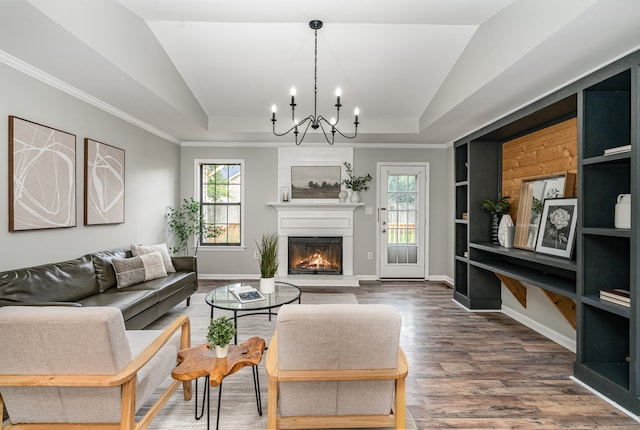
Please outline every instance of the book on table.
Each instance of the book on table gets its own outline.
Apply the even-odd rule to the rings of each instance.
[[[229,290],[241,303],[245,303],[258,301],[265,300],[265,297],[255,288],[251,286],[238,284],[235,284],[231,286],[230,285]]]

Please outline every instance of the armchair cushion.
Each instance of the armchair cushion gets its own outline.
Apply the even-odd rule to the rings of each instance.
[[[279,312],[277,323],[278,343],[278,371],[369,369],[392,369],[397,367],[401,317],[393,307],[388,305],[366,305],[358,304],[332,305],[284,305]],[[279,411],[281,416],[340,415],[389,415],[393,407],[394,393],[394,380],[365,380],[357,381],[335,380],[330,381],[298,382],[280,382],[279,387]]]
[[[159,335],[159,331],[125,331],[124,320],[119,309],[111,307],[9,307],[0,308],[0,371],[0,391],[12,423],[117,423],[121,421],[123,391],[119,385],[109,386],[90,386],[90,375],[117,375],[129,366]],[[139,409],[176,365],[177,351],[181,349],[180,336],[176,334],[136,373],[135,396],[135,410]],[[79,380],[87,379],[87,386],[4,386],[1,375],[82,375]]]

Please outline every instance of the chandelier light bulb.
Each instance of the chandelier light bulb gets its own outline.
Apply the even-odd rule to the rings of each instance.
[[[336,92],[335,90],[335,94],[338,98],[339,97],[342,95],[342,91],[340,87],[337,87]]]
[[[336,118],[334,117],[332,117],[330,121],[330,123],[332,126],[336,124]]]
[[[354,110],[354,115],[357,116],[360,114],[359,108],[356,107]]]
[[[295,87],[292,87],[290,91],[290,95],[293,96],[295,96],[297,92]]]
[[[272,113],[276,113],[277,111],[277,107],[274,103],[271,108]]]

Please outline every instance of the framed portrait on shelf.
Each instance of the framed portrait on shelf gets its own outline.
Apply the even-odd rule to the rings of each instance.
[[[9,231],[22,231],[76,227],[76,136],[72,134],[47,126],[13,116],[9,116],[8,169],[9,173]]]
[[[577,222],[577,198],[552,198],[544,200],[540,226],[537,237],[535,251],[546,254],[571,259],[573,248],[575,241],[575,237]]]
[[[338,195],[341,190],[341,166],[291,166],[291,199],[338,199]]]
[[[118,224],[124,223],[125,211],[125,150],[87,138],[85,138],[84,143],[85,164],[84,169],[84,225],[91,225]]]

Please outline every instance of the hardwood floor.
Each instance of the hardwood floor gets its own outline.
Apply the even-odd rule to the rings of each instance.
[[[419,429],[638,429],[640,424],[570,379],[575,354],[501,313],[470,313],[452,301],[452,290],[444,284],[424,282],[395,282],[368,282],[356,288],[321,290],[317,288],[307,288],[303,291],[354,292],[359,303],[388,303],[397,307],[403,315],[401,343],[409,362],[409,375],[407,383],[407,406]],[[219,282],[201,281],[200,291],[206,291]]]

